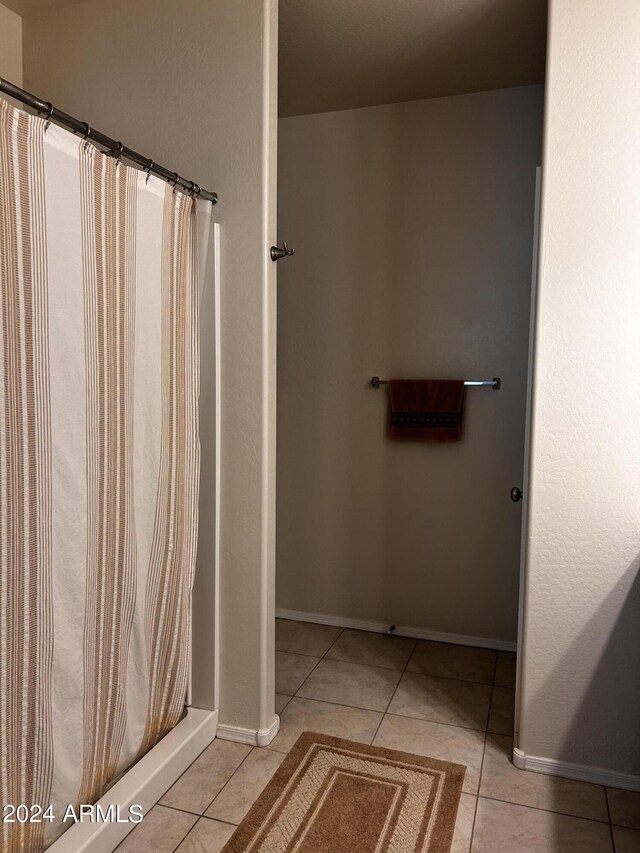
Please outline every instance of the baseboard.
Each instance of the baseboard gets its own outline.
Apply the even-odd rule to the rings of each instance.
[[[513,763],[519,769],[611,787],[619,788],[634,791],[640,791],[640,776],[622,773],[601,768],[581,765],[540,757],[528,755],[518,748],[513,748]]]
[[[393,633],[394,635],[413,638],[513,652],[516,652],[516,642],[498,639],[442,632],[397,625]],[[388,633],[390,625],[388,623],[374,622],[327,614],[307,612],[280,608],[276,608],[276,617],[284,619],[336,626],[378,633]]]
[[[218,711],[210,711],[189,707],[184,717],[173,730],[131,768],[98,802],[105,810],[111,805],[119,805],[121,814],[126,814],[130,805],[139,804],[145,815],[197,757],[215,738],[218,721]],[[75,823],[48,848],[47,853],[111,853],[135,827],[135,823],[84,823]]]
[[[269,727],[257,730],[225,724],[218,724],[217,735],[219,739],[237,742],[262,747],[268,746],[275,737],[279,730],[280,724],[280,718],[276,714],[273,721]]]

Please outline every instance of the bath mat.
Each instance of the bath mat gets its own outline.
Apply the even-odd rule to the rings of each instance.
[[[357,853],[449,853],[465,770],[461,765],[306,731],[300,737],[272,779],[224,848],[223,853]]]

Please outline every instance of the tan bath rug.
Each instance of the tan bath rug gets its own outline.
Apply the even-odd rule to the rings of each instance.
[[[305,731],[300,737],[274,776],[225,847],[223,853],[366,853],[449,853],[465,770],[462,765]]]

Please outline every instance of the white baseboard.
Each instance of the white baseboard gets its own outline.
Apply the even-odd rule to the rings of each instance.
[[[634,791],[640,791],[640,776],[622,773],[601,768],[581,765],[540,757],[528,755],[518,748],[513,748],[513,764],[520,769],[565,778]]]
[[[218,712],[190,707],[185,716],[163,739],[135,764],[124,775],[98,802],[106,810],[110,804],[119,805],[121,814],[126,814],[129,806],[136,803],[141,806],[145,815],[150,809],[216,736]],[[113,822],[89,823],[75,823],[48,848],[47,853],[111,853],[138,824]]]
[[[420,639],[514,652],[516,651],[516,642],[498,639],[443,632],[397,625],[393,635]],[[378,633],[388,633],[389,623],[373,622],[334,615],[276,608],[276,617],[284,619],[336,626]]]
[[[264,747],[269,745],[279,731],[280,723],[279,715],[275,715],[273,721],[269,727],[257,730],[225,724],[218,724],[217,735],[219,739],[248,744],[254,746]]]

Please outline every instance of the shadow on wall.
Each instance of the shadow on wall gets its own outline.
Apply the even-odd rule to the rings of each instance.
[[[559,761],[608,770],[640,777],[640,556],[629,567],[540,689],[527,705],[527,717],[536,720],[562,719],[563,710],[578,690],[582,695],[578,709],[559,742],[548,744],[548,751]],[[560,842],[562,820],[558,818],[554,825]],[[571,621],[571,600],[566,601],[566,620]]]

